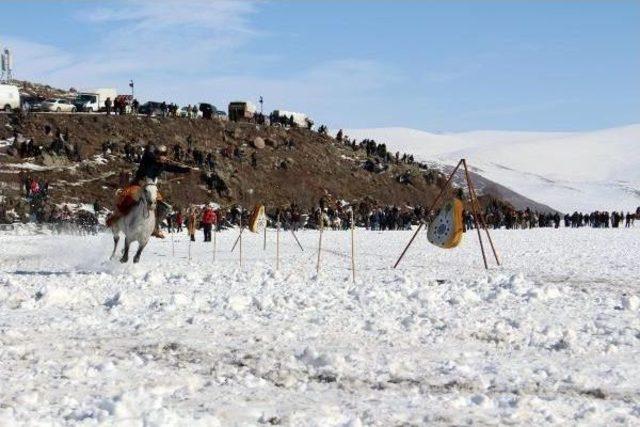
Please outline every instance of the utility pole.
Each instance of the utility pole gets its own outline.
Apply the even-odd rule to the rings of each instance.
[[[259,97],[260,109],[260,113],[263,114],[263,97],[261,96]]]

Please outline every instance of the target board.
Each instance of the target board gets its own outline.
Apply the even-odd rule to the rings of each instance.
[[[429,242],[439,247],[448,249],[458,246],[462,238],[463,232],[463,216],[462,218],[463,204],[459,199],[454,198],[444,205],[437,216],[430,224],[428,230],[428,238]]]
[[[266,222],[265,207],[260,204],[256,204],[253,209],[250,215],[249,220],[249,230],[254,233],[266,226]]]

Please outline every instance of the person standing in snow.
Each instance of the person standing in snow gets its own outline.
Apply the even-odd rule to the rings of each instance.
[[[216,224],[217,218],[215,213],[211,204],[209,204],[204,208],[202,216],[201,223],[203,228],[204,236],[204,242],[210,242],[211,240],[212,226]]]

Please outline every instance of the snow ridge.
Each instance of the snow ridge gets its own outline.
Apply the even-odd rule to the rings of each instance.
[[[386,143],[390,150],[411,153],[421,160],[438,161],[452,166],[461,158],[466,157],[471,167],[481,175],[529,198],[564,212],[602,210],[635,210],[640,202],[640,124],[588,132],[537,132],[479,131],[451,134],[436,134],[408,128],[347,129],[346,134],[357,139],[370,138]]]

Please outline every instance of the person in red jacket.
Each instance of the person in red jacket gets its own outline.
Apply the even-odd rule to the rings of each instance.
[[[201,221],[204,233],[204,242],[211,242],[211,237],[212,227],[217,221],[217,217],[214,210],[212,205],[210,204],[204,208]]]

